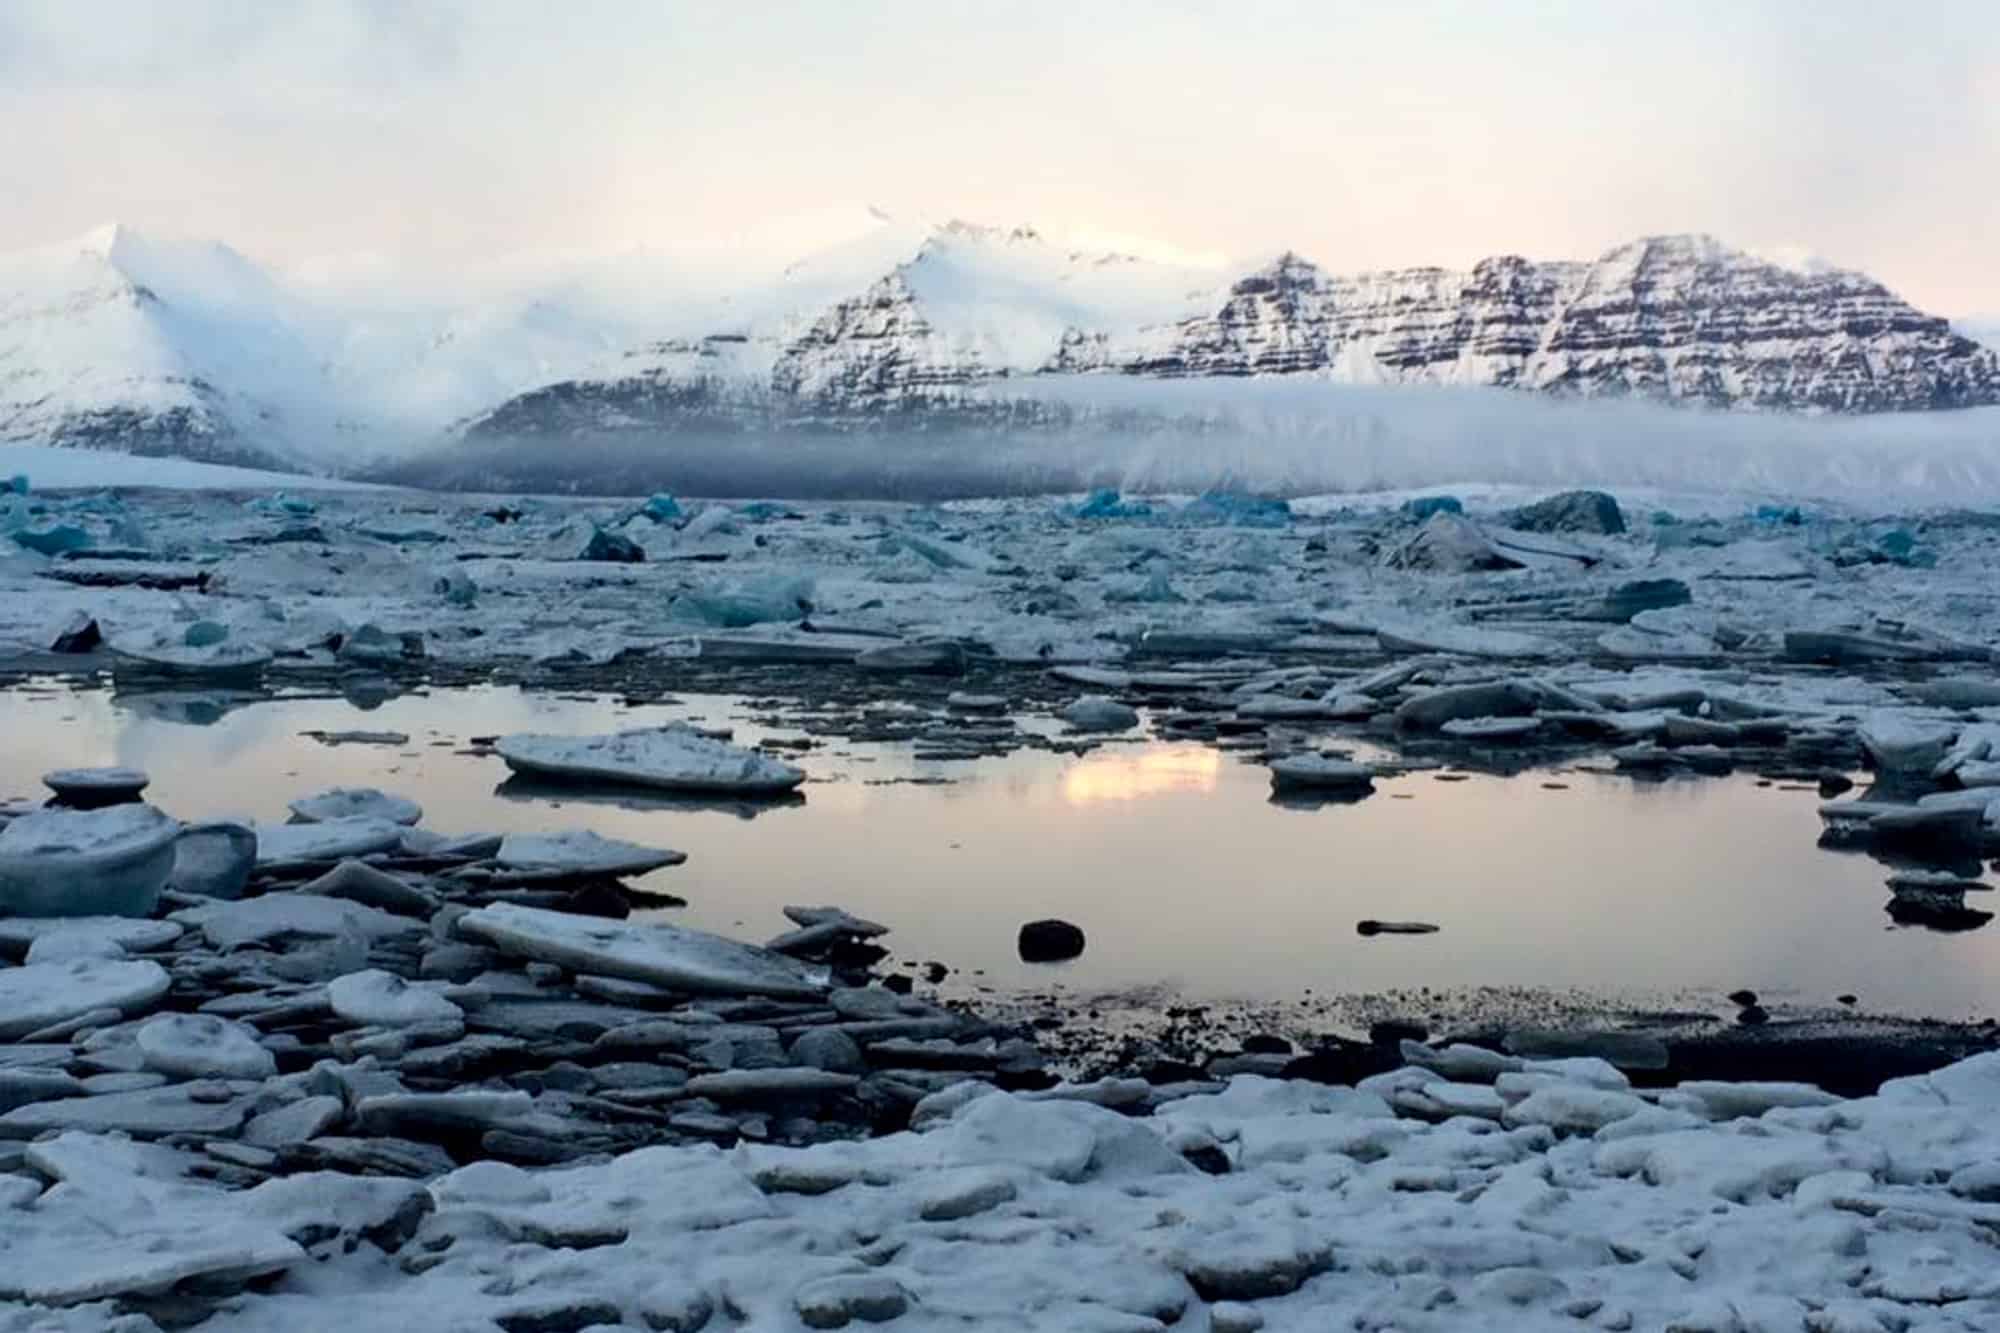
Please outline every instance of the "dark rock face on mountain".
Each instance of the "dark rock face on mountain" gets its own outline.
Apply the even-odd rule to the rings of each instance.
[[[1705,237],[1661,237],[1621,246],[1592,264],[1537,264],[1511,256],[1483,261],[1467,274],[1425,268],[1339,279],[1292,254],[1237,282],[1215,314],[1183,322],[1161,352],[1132,358],[1117,367],[1127,373],[1190,376],[1319,373],[1366,382],[1496,385],[1578,396],[1635,396],[1721,408],[1866,412],[1951,408],[2000,403],[2000,368],[1991,352],[1861,275],[1835,270],[1796,272],[1726,248]]]
[[[882,236],[810,259],[761,287],[683,300],[641,278],[620,287],[623,304],[565,291],[492,311],[351,311],[274,279],[228,247],[158,242],[114,226],[55,247],[0,256],[0,439],[264,466],[353,467],[370,453],[412,455],[518,443],[521,464],[552,439],[707,441],[881,435],[900,440],[1120,435],[1247,436],[1241,422],[1290,413],[1292,426],[1318,412],[1266,383],[1495,387],[1562,398],[1620,398],[1732,411],[1862,415],[2000,405],[2000,354],[1853,271],[1772,263],[1699,236],[1648,237],[1582,263],[1491,257],[1464,271],[1426,268],[1339,275],[1292,252],[1234,275],[1059,248],[1033,231],[955,224],[884,228]]]
[[[771,332],[655,348],[628,374],[537,389],[470,423],[466,438],[635,430],[834,431],[1076,426],[1076,415],[1037,390],[1056,377],[1113,376],[1136,380],[1309,376],[1338,382],[1502,387],[1568,397],[1632,397],[1708,408],[1829,413],[1916,411],[2000,404],[2000,357],[1862,275],[1836,269],[1788,269],[1695,235],[1634,241],[1588,263],[1489,258],[1463,273],[1434,267],[1338,277],[1289,252],[1210,296],[1191,295],[1181,317],[1121,327],[1110,310],[1065,307],[1069,319],[1035,342],[1037,306],[1011,281],[941,299],[924,289],[923,255],[789,334]],[[1006,394],[980,393],[1006,381]]]

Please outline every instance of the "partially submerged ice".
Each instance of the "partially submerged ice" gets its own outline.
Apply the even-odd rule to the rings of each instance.
[[[175,863],[174,844],[182,829],[179,823],[150,805],[124,804],[97,810],[47,809],[15,819],[0,828],[0,914],[24,916],[146,916],[152,912]]]
[[[819,975],[783,954],[698,931],[668,925],[613,922],[526,907],[498,904],[470,912],[458,920],[457,932],[508,953],[586,972],[649,983],[669,990],[702,994],[751,995],[812,999],[824,994],[826,983]]]
[[[704,735],[683,723],[664,728],[588,736],[568,736],[526,733],[503,736],[494,748],[514,772],[550,779],[612,783],[701,794],[777,795],[792,791],[805,781],[805,772],[793,765]]]

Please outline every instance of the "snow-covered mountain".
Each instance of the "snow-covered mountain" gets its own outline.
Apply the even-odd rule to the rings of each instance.
[[[1647,237],[1587,262],[1541,263],[1507,255],[1462,271],[1428,268],[1340,276],[1289,252],[1219,285],[1211,273],[1168,270],[1117,256],[1065,253],[1029,231],[1000,232],[954,224],[930,234],[909,258],[809,320],[789,317],[641,348],[594,377],[541,386],[472,422],[471,437],[638,430],[883,427],[991,418],[996,382],[1079,373],[1168,379],[1315,376],[1348,383],[1495,386],[1581,397],[1641,397],[1709,407],[1845,413],[1923,410],[2000,404],[2000,363],[1992,352],[1861,275],[1817,264],[1787,267],[1698,236]],[[1013,384],[1004,397],[1013,423],[1034,386]]]
[[[1181,426],[1203,410],[1150,384],[1208,380],[1506,388],[1568,398],[1636,398],[1703,407],[1824,414],[1906,412],[2000,404],[2000,354],[1857,273],[1786,255],[1759,257],[1698,235],[1642,238],[1587,262],[1491,257],[1462,272],[1434,267],[1343,275],[1293,253],[1233,269],[1183,267],[1055,244],[1032,230],[872,219],[836,246],[767,276],[724,282],[702,266],[643,254],[553,264],[473,292],[406,280],[359,262],[324,264],[274,276],[223,245],[158,242],[114,226],[58,246],[0,257],[0,439],[348,470],[384,456],[583,437],[834,435],[978,428],[1142,429],[1168,414]]]
[[[313,356],[285,315],[286,301],[260,270],[226,246],[152,242],[124,227],[100,228],[70,243],[0,257],[0,439],[88,447],[114,447],[128,452],[263,466],[285,457],[267,438],[298,425],[284,418],[301,405],[300,388],[313,380]]]
[[[1966,318],[1954,321],[1954,326],[1961,334],[2000,352],[2000,314]]]

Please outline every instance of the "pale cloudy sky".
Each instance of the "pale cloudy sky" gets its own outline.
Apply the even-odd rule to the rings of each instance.
[[[224,239],[281,264],[327,253],[381,251],[446,266],[524,250],[776,248],[809,242],[826,212],[871,203],[896,213],[1038,224],[1049,234],[1153,238],[1192,253],[1258,254],[1290,246],[1336,268],[1467,262],[1490,252],[1582,257],[1648,231],[1705,230],[1752,249],[1799,246],[1874,275],[1939,313],[2000,312],[2000,1],[1930,0],[1914,6],[1832,0],[1442,0],[1371,3],[851,0],[709,3],[631,0],[8,0],[0,6],[0,248],[56,239],[108,220]]]

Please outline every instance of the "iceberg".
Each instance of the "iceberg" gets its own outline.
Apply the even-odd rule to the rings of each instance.
[[[503,736],[494,748],[514,772],[547,778],[620,783],[665,790],[713,794],[776,795],[792,791],[806,780],[804,771],[790,764],[704,735],[685,724],[677,723],[664,728],[598,735],[570,736],[525,733]]]

